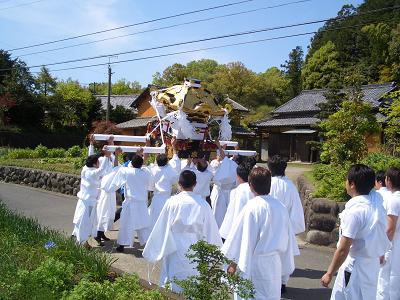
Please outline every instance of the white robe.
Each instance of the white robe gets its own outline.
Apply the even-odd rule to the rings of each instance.
[[[150,262],[154,262],[163,260],[160,278],[160,285],[164,286],[168,281],[172,281],[174,277],[180,279],[184,279],[189,276],[197,274],[197,272],[186,257],[185,255],[191,245],[201,240],[220,246],[222,245],[221,239],[218,232],[218,228],[209,205],[198,195],[192,192],[182,192],[177,195],[170,198],[165,205],[151,233],[147,243],[143,251],[143,257]],[[180,288],[174,284],[170,285],[174,291],[179,292]]]
[[[375,190],[382,196],[383,200],[383,205],[386,210],[387,210],[387,202],[390,197],[391,197],[392,193],[385,187],[381,187],[379,190]]]
[[[212,191],[210,196],[213,213],[217,222],[219,228],[223,221],[229,202],[229,194],[232,189],[236,187],[236,174],[237,164],[233,161],[226,157],[219,163],[218,167],[214,167],[213,166],[217,165],[212,162],[212,166],[215,172],[213,180],[214,183]]]
[[[391,245],[390,249],[386,252],[385,257],[385,264],[381,268],[379,274],[378,284],[377,291],[377,300],[389,300],[400,299],[400,223],[399,218],[396,225],[395,235],[393,239]],[[399,217],[400,213],[400,192],[398,191],[391,194],[391,198],[387,198],[387,214]]]
[[[296,235],[305,231],[305,226],[304,213],[301,200],[298,192],[296,187],[290,179],[285,176],[275,176],[271,178],[271,186],[270,195],[275,198],[279,200],[284,204],[288,211],[293,233]],[[293,251],[293,255],[300,255],[300,253],[295,235],[291,240],[292,241]],[[282,264],[291,264],[291,258],[288,258],[286,255],[281,257],[282,260]],[[283,274],[282,279],[282,284],[286,285],[289,279],[290,274]]]
[[[97,231],[101,231],[105,232],[111,230],[113,227],[115,217],[116,207],[116,195],[115,191],[107,192],[105,190],[112,182],[119,168],[120,167],[115,167],[112,172],[104,176],[101,180],[100,190],[100,195],[97,203],[96,212],[96,223],[95,223],[93,235],[97,234]]]
[[[84,166],[81,172],[80,190],[77,195],[78,199],[73,220],[74,228],[72,233],[76,238],[79,243],[83,243],[87,241],[92,233],[93,226],[95,221],[96,213],[96,203],[99,195],[100,179],[104,173],[107,165],[102,162],[98,168],[89,168]]]
[[[283,270],[280,259],[280,254],[288,250],[291,231],[288,213],[283,204],[278,200],[269,196],[258,196],[248,201],[224,244],[221,250],[227,257],[235,261],[240,271],[243,273],[244,277],[249,279],[253,282],[255,289],[255,299],[261,300],[279,300],[281,295],[281,276],[282,272],[294,271],[294,263],[290,266],[286,266],[287,270]],[[240,299],[236,294],[235,299]]]
[[[343,236],[354,239],[348,255],[345,261],[339,269],[332,291],[331,300],[376,299],[378,275],[380,266],[379,261],[379,257],[385,253],[388,248],[390,243],[387,237],[386,232],[387,223],[386,214],[382,204],[382,198],[376,191],[371,191],[369,195],[362,195],[354,197],[347,202],[343,211],[339,216],[340,220],[340,236],[338,241]],[[350,272],[351,276],[347,286],[345,283],[345,271]]]
[[[242,210],[244,206],[248,203],[249,200],[255,197],[251,191],[248,182],[240,184],[234,189],[230,192],[230,198],[227,210],[222,224],[220,228],[220,233],[222,238],[226,239],[228,237],[229,233]]]
[[[119,168],[112,181],[105,189],[106,192],[110,192],[118,190],[123,185],[125,185],[125,199],[122,204],[122,208],[120,220],[120,228],[117,243],[120,245],[125,245],[132,246],[133,244],[135,230],[138,233],[139,242],[143,245],[146,241],[150,230],[151,222],[147,206],[149,183],[150,185],[150,174],[146,169],[132,168]]]
[[[192,166],[187,166],[182,170],[190,170],[194,172],[196,176],[196,185],[194,188],[193,192],[199,195],[200,195],[205,201],[208,196],[210,196],[210,189],[211,183],[213,176],[212,172],[207,169],[203,172],[200,172],[194,165]]]
[[[149,208],[149,212],[151,220],[151,225],[150,232],[157,220],[167,200],[171,197],[172,191],[172,186],[178,182],[180,171],[180,160],[177,155],[174,155],[167,165],[161,167],[154,165],[149,168],[151,175],[151,179],[150,190],[154,192],[150,207]]]

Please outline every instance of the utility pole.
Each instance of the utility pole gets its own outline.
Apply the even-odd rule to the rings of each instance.
[[[108,124],[109,120],[110,110],[110,106],[111,88],[111,81],[112,73],[111,66],[112,65],[108,64],[108,95],[107,100],[106,117],[106,124]]]

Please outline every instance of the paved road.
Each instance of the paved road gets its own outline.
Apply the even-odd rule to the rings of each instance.
[[[28,216],[37,218],[40,223],[44,225],[61,231],[68,236],[72,229],[72,219],[76,203],[76,198],[19,185],[0,183],[0,199],[10,208]],[[288,291],[284,299],[312,300],[318,300],[329,299],[330,290],[321,287],[319,281],[331,258],[333,251],[331,248],[317,247],[301,243],[301,255],[295,259],[297,268],[289,282]],[[150,268],[150,281],[157,282],[159,272],[159,265],[149,267],[149,266],[141,257],[141,252],[137,244],[135,248],[127,248],[125,253],[112,253],[113,256],[118,259],[113,266],[121,270],[128,272],[135,272],[141,277],[147,280]],[[113,240],[107,243],[104,250],[111,252],[115,249],[115,242],[118,231],[114,231],[108,234]]]

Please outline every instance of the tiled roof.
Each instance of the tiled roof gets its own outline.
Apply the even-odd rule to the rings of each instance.
[[[237,102],[233,100],[228,97],[229,98],[226,98],[225,102],[226,102],[231,105],[234,110],[245,112],[249,112],[249,109],[248,109],[242,105]]]
[[[276,127],[295,126],[313,125],[316,124],[319,120],[320,119],[313,117],[306,117],[302,118],[298,117],[296,118],[273,118],[259,121],[251,124],[253,128],[254,127]]]
[[[157,119],[156,117],[144,117],[142,118],[137,118],[115,125],[119,128],[136,128],[143,127],[147,126],[148,122],[151,122]]]
[[[319,109],[317,104],[327,101],[323,94],[329,90],[325,89],[317,89],[315,90],[304,90],[297,96],[274,110],[274,113],[278,114],[285,113],[291,113],[313,111],[317,112]],[[383,84],[375,84],[365,85],[361,87],[362,91],[364,95],[363,100],[371,103],[373,107],[378,107],[380,103],[379,100],[388,92],[392,91],[396,86],[392,83],[387,83]],[[343,93],[347,90],[342,90]]]
[[[132,103],[135,101],[138,96],[139,95],[111,95],[110,99],[110,103],[113,108],[114,108],[118,105],[122,106],[126,108],[131,108]],[[97,98],[101,99],[102,104],[102,108],[105,109],[107,108],[107,95],[98,95]]]
[[[254,132],[247,129],[242,126],[232,126],[232,133],[236,135],[243,135],[250,136],[254,136],[255,134]]]

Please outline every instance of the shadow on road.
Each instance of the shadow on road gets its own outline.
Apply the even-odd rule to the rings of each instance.
[[[325,273],[325,271],[316,270],[310,269],[300,269],[296,268],[294,272],[291,276],[292,277],[299,277],[313,279],[320,279]]]
[[[287,300],[319,300],[330,299],[331,289],[325,288],[305,289],[307,288],[294,288],[288,287],[287,290],[287,294],[283,295],[282,299]]]

